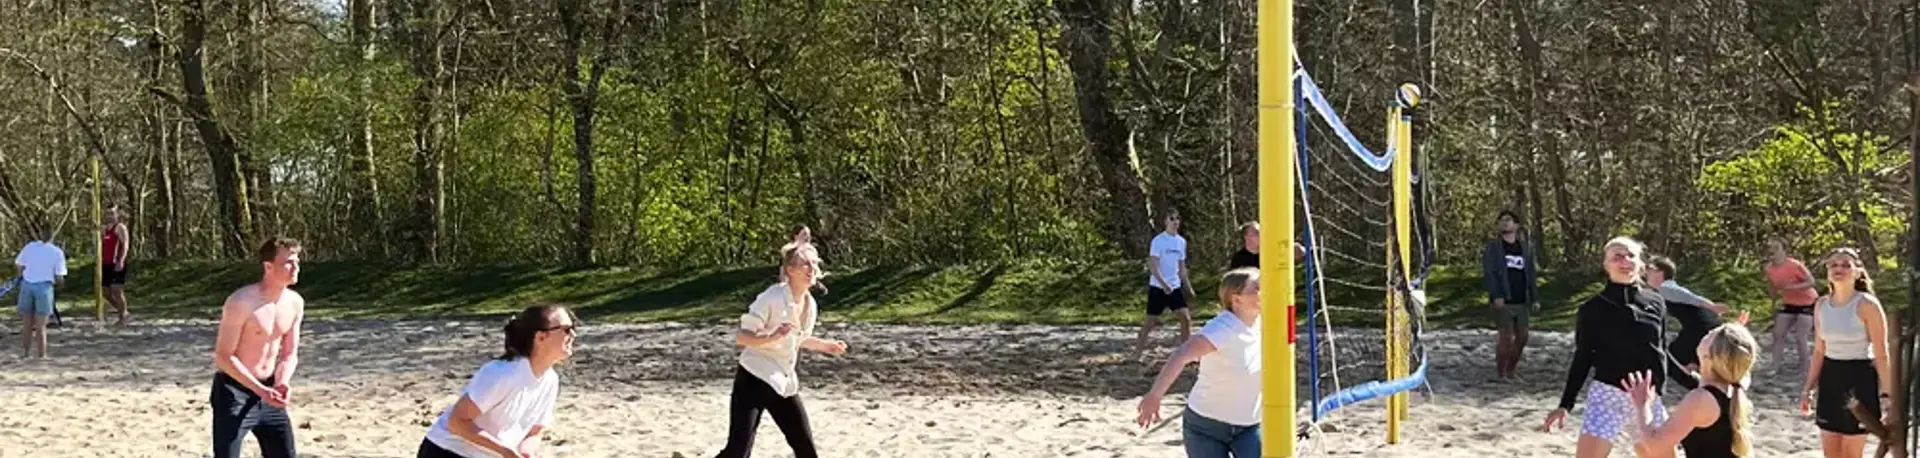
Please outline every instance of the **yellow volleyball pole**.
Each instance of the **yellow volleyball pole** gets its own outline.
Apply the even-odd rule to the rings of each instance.
[[[104,250],[104,244],[100,237],[93,236],[95,248],[94,288],[95,292],[95,304],[96,319],[104,322],[104,302],[103,265],[105,261]],[[101,167],[101,158],[96,154],[91,158],[92,186],[92,219],[96,228],[103,226],[101,203],[102,186],[100,173]]]
[[[1395,284],[1402,286],[1394,289],[1396,300],[1394,312],[1391,316],[1395,321],[1397,378],[1407,376],[1411,370],[1410,355],[1411,349],[1410,316],[1404,306],[1406,288],[1411,288],[1412,272],[1412,248],[1415,242],[1412,232],[1413,226],[1411,174],[1414,155],[1411,140],[1411,106],[1397,109],[1393,140],[1399,153],[1394,157],[1393,167],[1394,219],[1396,227],[1399,268]],[[1397,419],[1404,422],[1408,417],[1410,393],[1404,391],[1394,395]],[[1417,97],[1407,103],[1417,103]]]
[[[1293,0],[1264,0],[1257,3],[1257,69],[1258,175],[1259,219],[1276,227],[1271,236],[1262,238],[1262,253],[1290,253],[1295,239],[1295,187],[1296,183],[1295,98],[1293,80]],[[1294,456],[1295,398],[1295,298],[1294,257],[1282,255],[1262,257],[1260,268],[1268,286],[1262,296],[1262,308],[1271,312],[1261,325],[1262,343],[1263,438],[1261,455],[1266,458],[1290,458]]]

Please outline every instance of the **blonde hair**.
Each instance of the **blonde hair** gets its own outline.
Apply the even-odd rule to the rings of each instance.
[[[1245,290],[1246,286],[1259,280],[1260,273],[1258,269],[1249,267],[1231,270],[1223,276],[1218,292],[1222,309],[1231,312],[1233,304],[1233,296]]]
[[[1634,273],[1636,280],[1643,279],[1647,264],[1645,257],[1645,246],[1633,238],[1625,236],[1619,236],[1608,241],[1603,250],[1603,264],[1605,261],[1605,253],[1617,247],[1625,249],[1634,255],[1634,262],[1636,266]]]
[[[813,282],[818,285],[824,274],[820,268],[821,260],[815,247],[810,243],[792,243],[781,247],[782,261],[779,271],[779,275],[782,281],[787,281],[786,267],[803,261],[814,271]]]
[[[1729,399],[1727,416],[1732,432],[1733,453],[1738,456],[1750,456],[1752,437],[1750,431],[1750,419],[1747,414],[1752,408],[1746,396],[1744,384],[1750,375],[1758,349],[1757,343],[1751,333],[1744,325],[1728,324],[1720,327],[1709,333],[1706,358],[1702,361],[1701,374],[1707,378],[1727,384],[1730,388],[1726,394]]]

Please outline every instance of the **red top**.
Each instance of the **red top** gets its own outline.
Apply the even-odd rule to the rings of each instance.
[[[1819,295],[1815,288],[1811,287],[1796,289],[1785,289],[1788,286],[1813,280],[1807,267],[1799,260],[1789,258],[1784,262],[1774,265],[1766,266],[1765,272],[1768,279],[1773,287],[1781,291],[1783,304],[1790,306],[1812,306],[1817,300]]]
[[[108,264],[112,264],[119,258],[120,242],[118,233],[114,229],[118,227],[117,225],[104,230],[101,238],[103,261]]]

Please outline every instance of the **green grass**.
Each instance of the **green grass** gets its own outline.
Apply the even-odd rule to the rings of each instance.
[[[309,315],[318,318],[371,319],[442,317],[498,317],[540,300],[572,304],[583,317],[598,321],[642,322],[647,321],[714,322],[735,319],[753,297],[775,281],[773,267],[656,271],[617,267],[584,269],[512,265],[415,267],[359,262],[314,262],[305,264],[298,289],[309,301]],[[1031,260],[1014,262],[947,266],[884,266],[832,272],[825,280],[831,291],[820,298],[828,320],[891,323],[1011,324],[1133,324],[1143,319],[1145,282],[1142,263],[1133,260],[1089,263]],[[194,261],[136,264],[128,294],[139,316],[151,318],[214,318],[225,295],[257,278],[258,267],[248,263]],[[1428,283],[1429,320],[1434,327],[1484,327],[1490,323],[1476,268],[1459,269],[1438,267]],[[1758,321],[1770,316],[1761,278],[1751,266],[1696,269],[1681,282],[1707,297],[1755,312]],[[1600,288],[1599,273],[1546,273],[1541,294],[1547,299],[1533,321],[1538,329],[1570,329],[1576,304]],[[82,273],[59,292],[68,315],[82,315],[92,307],[92,282]],[[1331,286],[1336,294],[1329,301],[1339,307],[1364,310],[1381,308],[1378,293]],[[1217,284],[1217,272],[1195,273],[1199,296],[1193,310],[1203,318],[1218,310],[1211,293]],[[1339,325],[1378,326],[1378,313],[1334,313]],[[1881,284],[1883,300],[1893,309],[1908,304],[1904,285]],[[1379,273],[1353,273],[1339,277],[1355,283],[1377,284]],[[74,271],[91,273],[91,265]]]

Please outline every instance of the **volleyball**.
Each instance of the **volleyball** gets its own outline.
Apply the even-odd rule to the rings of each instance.
[[[1396,101],[1399,107],[1406,109],[1414,108],[1419,104],[1421,95],[1418,86],[1412,83],[1405,83],[1400,86],[1396,96]]]

